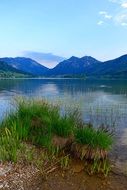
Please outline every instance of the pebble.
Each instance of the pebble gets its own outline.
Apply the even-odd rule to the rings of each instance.
[[[0,188],[1,190],[4,186],[2,183],[0,186]]]

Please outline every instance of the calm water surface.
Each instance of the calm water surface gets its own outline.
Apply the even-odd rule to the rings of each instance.
[[[24,96],[34,98],[45,98],[49,100],[54,102],[58,102],[64,105],[71,107],[78,107],[82,113],[82,116],[85,121],[90,121],[95,122],[95,124],[103,123],[107,123],[110,125],[114,124],[118,126],[117,129],[121,131],[126,127],[127,116],[126,118],[127,110],[127,80],[122,81],[114,80],[92,80],[70,79],[14,79],[12,80],[8,79],[5,80],[0,80],[0,105],[1,109],[0,116],[1,119],[4,115],[11,107],[10,102],[12,103],[12,99],[17,96]]]
[[[54,102],[57,102],[61,104],[66,105],[66,107],[78,107],[82,113],[82,116],[85,121],[88,122],[90,121],[95,123],[96,126],[101,123],[105,123],[111,125],[115,124],[118,130],[122,131],[126,128],[127,114],[127,80],[121,81],[123,80],[92,80],[70,79],[15,79],[11,80],[7,79],[5,80],[0,80],[0,109],[1,107],[0,116],[1,120],[6,113],[12,106],[12,100],[17,96],[23,96],[33,98],[44,98]]]
[[[71,108],[78,107],[82,114],[83,119],[87,122],[93,122],[96,126],[102,123],[106,123],[107,125],[111,125],[115,124],[117,131],[118,136],[117,141],[120,147],[124,152],[120,158],[121,159],[127,160],[127,155],[124,150],[125,149],[127,153],[127,80],[92,80],[70,79],[11,79],[7,79],[3,80],[0,80],[0,121],[4,117],[9,110],[13,108],[12,102],[13,98],[17,96],[22,96],[34,98],[45,98],[49,100],[54,102],[58,102],[61,104],[66,105],[66,108],[71,107]],[[118,147],[115,156],[118,157]]]

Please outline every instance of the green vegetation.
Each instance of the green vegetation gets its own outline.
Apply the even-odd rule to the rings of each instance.
[[[66,116],[66,115],[62,117],[59,116],[61,115],[57,116],[57,118],[54,117],[52,121],[52,132],[57,135],[63,137],[68,137],[72,135],[73,135],[73,131],[75,124],[73,120],[70,116]]]
[[[20,143],[18,133],[16,131],[15,125],[13,125],[11,129],[10,127],[10,130],[6,127],[1,130],[0,141],[0,160],[7,161],[5,160],[10,161],[16,162],[18,157],[17,157],[19,146],[20,148]]]
[[[19,73],[8,71],[0,71],[0,78],[21,78],[30,77],[30,75]]]
[[[69,155],[64,156],[66,157],[61,157],[60,162],[61,167],[65,169],[66,169],[70,166],[69,165],[70,160]]]
[[[36,162],[33,163],[38,166],[46,160],[45,156],[50,162],[55,160],[57,164],[58,162],[62,167],[67,168],[70,161],[71,154],[74,150],[78,152],[77,147],[72,148],[75,144],[79,146],[81,151],[81,147],[85,145],[86,153],[83,148],[80,157],[93,160],[94,166],[96,158],[105,160],[103,156],[98,156],[98,148],[100,152],[100,155],[104,155],[103,153],[111,148],[113,141],[112,135],[104,129],[95,129],[90,125],[85,125],[81,119],[78,113],[76,115],[76,110],[72,113],[68,113],[60,114],[60,107],[49,103],[45,101],[41,100],[33,100],[21,99],[17,101],[16,107],[16,111],[8,116],[0,125],[0,161],[9,161],[16,162],[20,160],[25,160],[29,163],[33,162],[34,158],[36,158]],[[43,160],[39,152],[39,157],[36,156],[37,149],[42,150]],[[67,154],[62,150],[67,147],[65,146],[69,146]],[[28,148],[32,146],[37,148]],[[90,151],[94,151],[94,153],[89,153]],[[85,152],[84,157],[82,152]],[[82,122],[82,127],[80,126]],[[69,138],[69,143],[67,142]],[[61,142],[63,144],[60,146]],[[96,167],[94,167],[94,168],[96,171]]]
[[[2,61],[0,61],[0,78],[20,78],[29,77],[33,76],[29,74],[24,72],[12,67],[12,66],[9,65]]]
[[[4,145],[8,144],[9,140],[13,142],[11,139],[11,136],[15,137],[16,135],[16,141],[18,138],[18,143],[19,145],[19,141],[25,141],[33,143],[33,144],[50,148],[51,144],[52,136],[55,134],[62,137],[66,137],[70,136],[73,132],[74,123],[72,118],[70,114],[70,116],[66,116],[66,115],[61,116],[59,112],[59,108],[60,107],[51,105],[44,101],[32,101],[22,100],[24,99],[17,101],[17,111],[13,114],[9,115],[2,123],[0,127],[1,133],[1,135],[6,139],[7,137],[7,143]],[[9,134],[9,138],[7,135],[6,130],[7,130]]]
[[[101,160],[97,159],[94,159],[94,160],[90,166],[89,171],[90,174],[95,174],[93,173],[99,174],[97,173],[102,173],[106,176],[104,177],[107,177],[111,169],[111,167],[108,159]]]
[[[105,132],[106,131],[100,128],[101,129],[95,129],[92,127],[85,126],[82,128],[77,128],[75,134],[75,136],[76,142],[84,145],[88,145],[92,148],[99,148],[105,150],[109,150],[111,147],[113,143],[113,140],[112,135],[109,134],[111,133]]]
[[[87,78],[85,74],[72,74],[68,75],[63,75],[60,77],[67,78],[73,78],[86,79]]]

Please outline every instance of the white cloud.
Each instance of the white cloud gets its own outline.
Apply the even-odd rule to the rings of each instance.
[[[122,26],[127,26],[127,23],[121,23]]]
[[[52,68],[58,64],[60,62],[64,60],[65,60],[65,58],[61,56],[55,55],[51,53],[38,52],[34,51],[26,51],[22,52],[22,55],[29,58],[33,59],[45,66],[51,68]]]
[[[127,8],[127,2],[124,3],[123,4],[122,2],[121,7],[126,8]]]
[[[122,7],[123,8],[127,8],[127,0],[108,0],[109,2],[116,3]]]
[[[105,18],[108,19],[112,19],[112,16],[110,15],[105,15]]]
[[[104,11],[100,11],[99,14],[101,15],[106,19],[111,19],[112,17],[113,16],[107,13],[109,12]]]
[[[100,11],[99,13],[100,15],[104,15],[108,13],[105,11]]]
[[[108,11],[100,11],[99,14],[101,18],[102,22],[106,22],[106,20],[110,20],[107,22],[109,23],[121,26],[127,26],[127,0],[107,0],[111,3],[113,3],[117,5],[117,7],[114,6],[114,11],[113,9],[112,14],[109,14]],[[103,23],[99,22],[98,21],[98,25],[100,25]]]
[[[116,0],[109,0],[109,2],[118,3],[120,1]]]
[[[127,22],[127,13],[121,13],[117,14],[114,18],[114,22],[117,24],[122,25],[120,26],[125,26]]]
[[[101,25],[105,23],[104,22],[100,20],[101,21],[98,21],[97,25]]]

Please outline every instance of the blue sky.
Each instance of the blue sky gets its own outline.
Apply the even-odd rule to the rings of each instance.
[[[127,53],[127,0],[57,0],[0,0],[0,57],[11,56],[30,56],[45,65],[52,67],[60,60],[67,58],[73,55],[81,57],[85,55],[90,55],[98,59],[103,60],[114,58]],[[43,55],[38,57],[38,53]],[[52,57],[52,61],[48,56]]]

